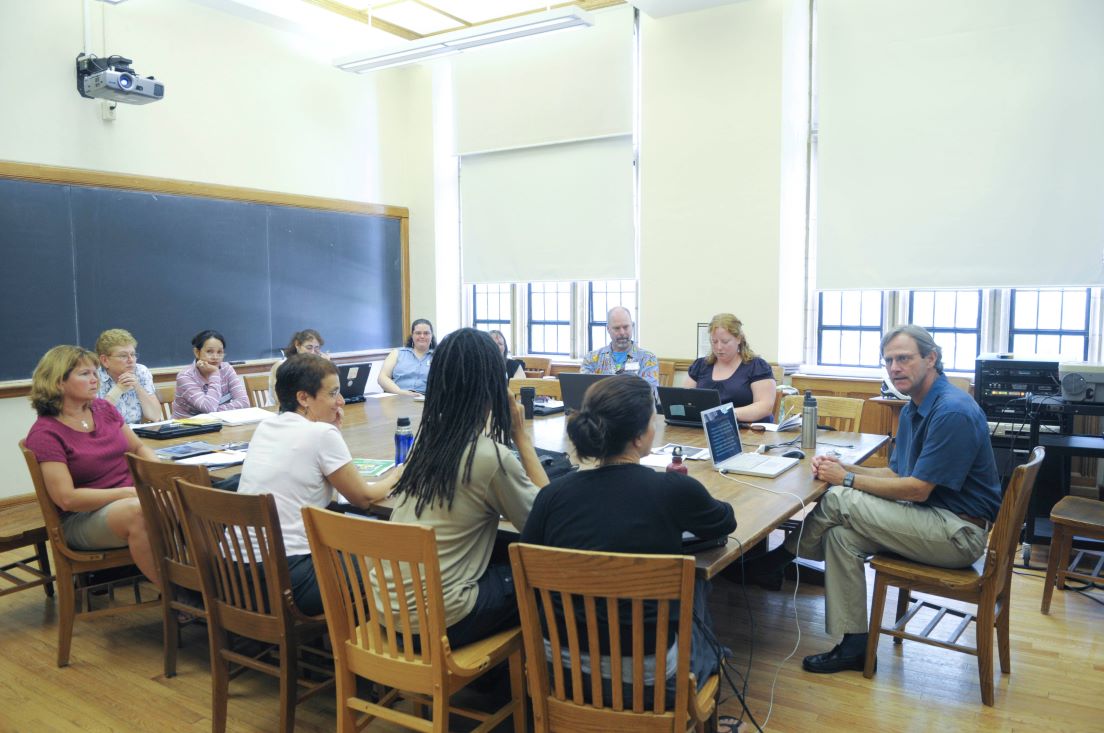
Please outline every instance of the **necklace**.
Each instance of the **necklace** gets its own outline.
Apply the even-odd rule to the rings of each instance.
[[[91,427],[88,422],[88,420],[82,417],[76,417],[64,414],[63,413],[63,417],[72,421],[79,421],[82,429],[86,431],[90,431]]]

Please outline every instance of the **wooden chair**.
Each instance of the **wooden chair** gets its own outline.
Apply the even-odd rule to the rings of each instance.
[[[268,374],[250,374],[243,377],[244,385],[248,395],[250,406],[263,408],[269,404],[269,385]]]
[[[168,383],[166,384],[156,385],[155,389],[157,394],[158,400],[161,406],[162,418],[168,421],[172,416],[172,405],[175,398],[175,383]]]
[[[581,370],[581,366],[576,363],[554,363],[550,368],[550,370],[547,376],[555,377],[563,373],[579,373]]]
[[[188,547],[180,518],[184,516],[173,487],[173,480],[178,477],[199,485],[211,486],[207,467],[167,463],[145,459],[127,452],[127,459],[142,508],[150,544],[161,577],[162,597],[164,672],[166,677],[175,676],[177,649],[180,644],[180,626],[178,612],[201,618],[207,618],[204,608],[177,597],[175,591],[177,587],[201,593],[199,574]]]
[[[328,653],[304,644],[326,634],[325,616],[304,616],[293,601],[283,540],[273,495],[247,495],[222,491],[175,479],[174,486],[187,521],[185,528],[186,539],[196,561],[207,614],[212,680],[212,732],[221,733],[226,729],[229,680],[242,669],[231,671],[231,664],[277,676],[280,681],[280,731],[293,732],[296,704],[333,685],[330,670],[299,658],[301,651],[328,658]],[[232,634],[279,647],[274,653],[271,646],[255,656],[234,649],[229,641]],[[300,679],[299,668],[328,675],[322,682]]]
[[[516,543],[509,548],[522,623],[530,694],[533,701],[536,732],[627,731],[650,733],[685,731],[691,726],[700,733],[708,720],[714,725],[719,678],[713,675],[699,692],[690,669],[690,643],[691,637],[695,566],[692,557],[621,554],[566,550]],[[675,699],[669,700],[664,684],[645,685],[645,656],[654,658],[656,681],[667,677],[668,626],[674,605],[679,608]],[[542,623],[542,614],[558,601],[561,608],[574,606],[585,613],[585,623]],[[625,662],[609,664],[611,679],[604,684],[600,674],[583,675],[584,663],[594,669],[603,636],[608,639],[609,658]],[[644,604],[656,604],[655,647],[645,646]],[[624,638],[617,608],[631,607],[631,638]],[[624,678],[628,668],[633,672],[631,682]],[[598,620],[601,610],[607,613],[607,620]]]
[[[659,360],[659,369],[658,384],[661,386],[672,386],[674,381],[675,371],[675,362],[672,360]]]
[[[142,601],[138,583],[134,581],[135,599],[134,604],[112,605],[94,610],[90,606],[89,592],[97,587],[104,587],[103,582],[92,585],[85,583],[86,573],[133,566],[133,560],[128,548],[96,550],[79,550],[71,548],[66,542],[58,511],[46,488],[45,481],[35,455],[20,441],[19,445],[30,473],[51,546],[56,572],[58,603],[58,643],[57,666],[68,666],[74,624],[77,618],[86,620],[151,608],[160,604],[159,600]],[[76,595],[78,582],[81,589],[83,612],[77,613]],[[139,573],[132,578],[142,578]]]
[[[1011,573],[1029,499],[1044,453],[1043,447],[1035,447],[1029,461],[1014,470],[1004,497],[984,555],[974,566],[962,569],[939,568],[893,556],[876,555],[870,562],[876,573],[864,672],[866,678],[873,677],[875,659],[880,633],[893,636],[897,644],[906,639],[977,656],[982,702],[991,707],[994,702],[993,664],[993,630],[996,629],[1001,671],[1006,674],[1010,672],[1009,628]],[[977,605],[976,615],[919,599],[909,611],[910,595],[914,591]],[[891,628],[881,626],[888,586],[898,587],[896,622]],[[924,607],[937,614],[919,633],[908,632],[906,625]],[[962,619],[945,640],[930,638],[940,622],[946,615]],[[958,640],[971,622],[975,623],[976,647],[959,644]]]
[[[558,379],[528,378],[522,379],[517,378],[509,380],[509,388],[512,395],[516,398],[520,398],[520,391],[522,387],[531,387],[535,389],[535,396],[547,396],[553,399],[558,400],[562,399],[560,383]]]
[[[1104,560],[1096,565],[1091,574],[1077,571],[1085,552],[1079,551],[1071,564],[1069,559],[1074,535],[1104,540],[1104,502],[1084,497],[1065,496],[1054,505],[1050,516],[1053,532],[1041,608],[1042,614],[1048,614],[1055,586],[1064,588],[1067,577],[1090,583],[1100,583],[1102,579],[1100,572]]]
[[[10,585],[0,588],[0,597],[23,590],[43,585],[46,597],[53,597],[54,593],[49,557],[46,548],[47,534],[42,513],[33,494],[25,494],[0,500],[0,554],[30,546],[35,547],[35,554],[0,565],[0,580]],[[27,578],[15,574],[16,570],[31,577]],[[30,562],[37,562],[38,568],[31,567]]]
[[[540,378],[550,373],[551,359],[547,357],[531,356],[528,355],[516,357],[524,361],[526,377],[533,378]]]
[[[816,395],[818,423],[822,425],[829,425],[835,430],[846,432],[856,432],[860,430],[861,421],[865,400],[856,398]],[[781,410],[783,415],[800,414],[804,398],[801,394],[783,396]]]
[[[439,565],[434,529],[416,525],[377,522],[366,528],[363,521],[309,506],[302,512],[329,625],[337,678],[338,732],[353,733],[376,718],[420,731],[448,731],[450,713],[481,721],[473,731],[488,732],[512,714],[515,732],[526,732],[527,719],[520,629],[515,628],[454,650],[446,637]],[[450,707],[449,696],[506,659],[509,663],[512,701],[490,714]],[[356,677],[362,677],[390,688],[377,703],[357,696]],[[402,697],[432,708],[431,722],[391,707]],[[367,599],[358,578],[374,577],[372,597],[379,599],[378,604]],[[401,642],[418,632],[420,645]],[[419,632],[410,625],[410,612],[417,614]],[[357,722],[357,713],[365,713],[367,717]]]

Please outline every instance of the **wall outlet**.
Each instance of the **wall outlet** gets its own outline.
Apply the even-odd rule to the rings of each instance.
[[[103,121],[114,121],[116,118],[116,109],[117,103],[107,100],[100,100],[101,116]]]

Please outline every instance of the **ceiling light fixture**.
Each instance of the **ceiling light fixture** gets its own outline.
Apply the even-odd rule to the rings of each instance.
[[[592,15],[577,7],[569,7],[522,16],[452,32],[435,35],[414,41],[403,46],[347,56],[334,61],[334,67],[355,73],[362,73],[429,60],[460,52],[475,47],[499,43],[527,36],[580,27],[588,27],[594,24]]]

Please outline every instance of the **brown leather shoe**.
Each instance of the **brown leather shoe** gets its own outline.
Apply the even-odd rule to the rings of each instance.
[[[814,673],[834,673],[842,671],[863,671],[865,661],[865,651],[855,655],[842,655],[841,650],[841,645],[837,644],[831,651],[819,654],[807,656],[803,659],[803,670]],[[875,671],[877,662],[875,657]]]

